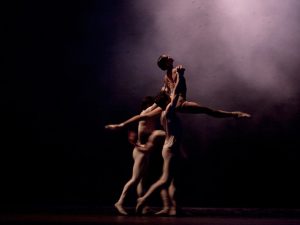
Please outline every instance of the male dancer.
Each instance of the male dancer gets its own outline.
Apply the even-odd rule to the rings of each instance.
[[[131,133],[129,140],[135,146],[133,150],[133,158],[134,162],[132,172],[132,176],[128,182],[124,185],[121,195],[118,200],[114,205],[120,214],[127,215],[127,213],[123,206],[127,195],[130,188],[137,186],[137,194],[140,198],[144,192],[143,178],[147,169],[148,165],[149,154],[154,150],[160,148],[161,150],[164,140],[165,136],[165,132],[163,130],[159,130],[160,128],[159,122],[156,117],[152,117],[140,121],[138,125],[138,139],[136,144],[133,138]],[[143,99],[142,106],[142,112],[139,114],[142,115],[153,110],[153,109],[157,107],[154,103],[154,98],[149,96],[148,96]],[[163,192],[162,197],[164,207],[168,207],[168,201]],[[142,212],[147,214],[147,209]]]
[[[229,112],[221,110],[215,110],[201,105],[195,102],[187,101],[186,96],[187,89],[185,80],[184,75],[185,68],[181,65],[174,67],[173,63],[174,59],[166,54],[162,54],[158,59],[157,64],[160,69],[167,72],[164,76],[164,85],[161,89],[166,92],[170,95],[174,92],[174,88],[180,77],[181,80],[180,85],[178,88],[178,92],[179,98],[177,102],[176,109],[178,112],[187,113],[191,113],[195,114],[202,113],[215,117],[221,118],[230,117],[242,118],[243,117],[250,117],[249,114],[237,111],[235,112]]]

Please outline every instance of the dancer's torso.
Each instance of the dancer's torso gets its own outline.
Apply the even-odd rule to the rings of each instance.
[[[160,127],[159,119],[157,118],[149,118],[145,120],[141,120],[138,125],[138,143],[141,144],[145,144],[153,131],[159,129]],[[147,113],[151,111],[153,109],[150,107],[141,112],[140,115],[146,114]]]
[[[172,75],[171,76],[165,75],[164,80],[165,85],[166,89],[166,91],[170,96],[174,91],[175,85],[179,76],[181,76],[180,79],[182,79],[178,88],[178,93],[180,97],[180,99],[186,99],[186,93],[187,91],[185,79],[183,75],[179,75],[176,68],[175,67],[172,71]]]

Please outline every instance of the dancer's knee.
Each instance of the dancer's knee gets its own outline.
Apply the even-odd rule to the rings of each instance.
[[[163,177],[161,178],[160,178],[159,182],[160,186],[164,187],[162,188],[167,188],[170,184],[170,180],[168,178],[164,177]]]
[[[131,178],[128,182],[127,184],[130,185],[137,185],[139,183],[139,179],[135,178]]]

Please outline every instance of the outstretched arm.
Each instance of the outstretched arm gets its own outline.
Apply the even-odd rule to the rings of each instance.
[[[110,124],[105,126],[106,129],[113,130],[120,129],[125,127],[133,123],[153,117],[159,116],[162,111],[162,109],[158,107],[151,111],[142,115],[136,115],[125,121],[119,124]]]

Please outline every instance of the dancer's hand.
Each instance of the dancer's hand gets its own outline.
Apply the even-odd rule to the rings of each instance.
[[[183,75],[185,71],[185,69],[182,65],[178,65],[176,68],[177,72],[181,75]]]
[[[232,112],[233,116],[233,117],[238,118],[249,118],[252,116],[250,114],[242,112],[236,111],[237,112]]]
[[[105,126],[105,129],[112,130],[116,130],[120,129],[124,127],[124,124],[122,123],[120,124],[110,124]]]
[[[140,144],[136,142],[135,143],[131,142],[132,145],[140,152],[145,153],[150,152],[147,150],[149,150],[146,145],[147,144]]]

